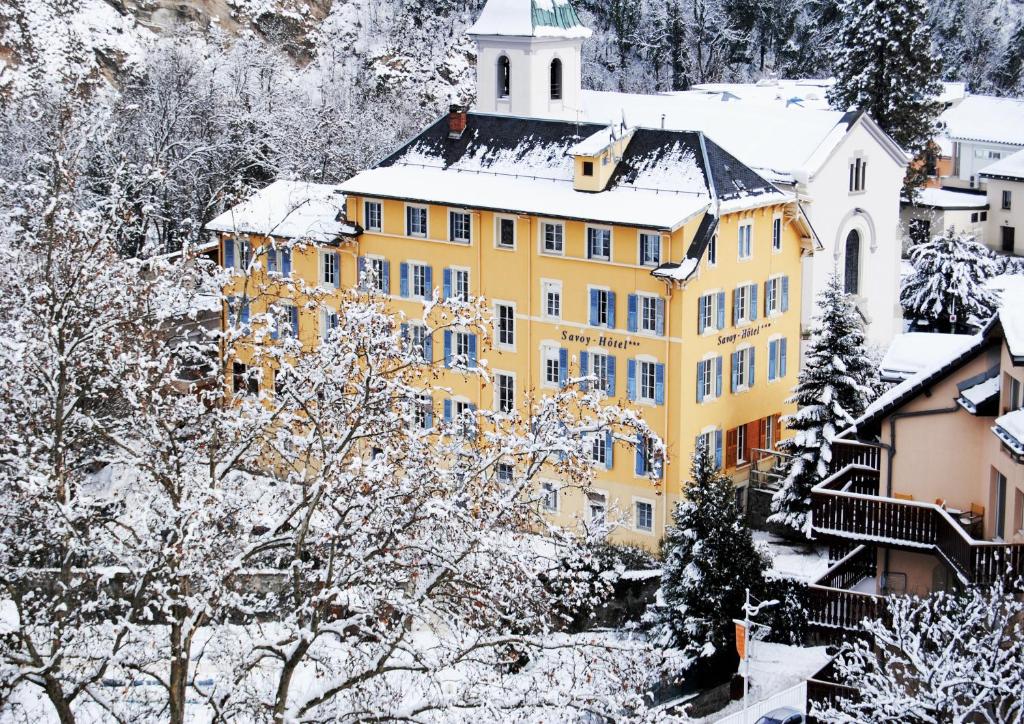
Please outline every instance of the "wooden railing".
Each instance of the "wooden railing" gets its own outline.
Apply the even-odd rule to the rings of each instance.
[[[861,581],[875,576],[877,556],[875,547],[860,545],[835,564],[817,581],[808,587],[807,615],[809,623],[816,626],[854,631],[860,630],[862,621],[866,618],[879,618],[885,613],[884,599],[876,595],[847,590]]]
[[[829,570],[814,585],[842,589],[848,589],[866,578],[875,577],[877,565],[877,550],[872,546],[859,545],[829,568]]]
[[[856,465],[880,471],[881,449],[877,446],[853,440],[838,439],[832,441],[832,458],[830,464],[830,472],[835,473],[851,465]]]
[[[858,689],[836,682],[835,661],[831,661],[821,670],[807,680],[807,718],[808,724],[814,724],[822,720],[815,717],[812,713],[813,709],[822,710],[830,708],[842,709],[842,700],[855,701],[859,698]]]

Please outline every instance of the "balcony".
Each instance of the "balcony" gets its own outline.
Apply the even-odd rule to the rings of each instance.
[[[876,573],[876,548],[869,546],[859,545],[837,562],[817,581],[808,587],[808,621],[815,627],[848,631],[860,631],[860,622],[866,618],[878,618],[885,614],[885,599],[872,593],[853,589],[862,587],[863,583],[870,582],[873,592]]]
[[[958,520],[939,505],[879,496],[879,448],[859,443],[844,442],[834,447],[833,467],[836,472],[812,490],[811,530],[815,537],[840,540],[867,545],[877,544],[913,551],[931,553],[942,559],[965,585],[992,583],[1000,577],[1011,583],[1024,573],[1024,544],[983,541],[971,537]]]

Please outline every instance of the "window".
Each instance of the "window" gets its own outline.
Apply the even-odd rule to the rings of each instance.
[[[567,378],[568,355],[567,350],[552,346],[544,346],[542,349],[542,359],[543,383],[547,386],[559,386],[564,385]]]
[[[507,56],[503,55],[498,58],[497,73],[497,94],[499,98],[508,98],[510,94],[510,62]]]
[[[987,211],[984,211],[980,212],[980,221],[983,222],[987,221]]]
[[[543,506],[545,510],[554,512],[558,510],[559,496],[556,484],[549,482],[542,483]]]
[[[773,219],[772,232],[772,249],[776,252],[781,251],[782,247],[782,221],[781,217],[776,217]]]
[[[289,304],[281,304],[274,313],[274,327],[271,335],[274,340],[278,339],[282,336],[286,338],[298,338],[299,334],[299,318],[298,309],[295,305]]]
[[[250,320],[250,309],[248,297],[237,297],[233,296],[228,298],[227,303],[227,307],[228,325],[232,328],[237,328],[249,324]]]
[[[763,428],[762,436],[763,444],[763,449],[768,450],[773,450],[775,442],[775,426],[777,417],[774,415],[770,415],[762,420]]]
[[[787,339],[781,338],[769,342],[768,349],[769,354],[768,367],[768,381],[771,382],[784,378],[787,373]]]
[[[560,254],[564,254],[564,227],[561,223],[553,222],[545,222],[542,224],[543,244],[543,251],[547,253]]]
[[[709,330],[719,330],[725,328],[725,292],[713,292],[701,296],[698,300],[698,333],[702,334]]]
[[[1001,196],[1001,210],[1011,210],[1012,206],[1012,194],[1010,190],[1003,190]]]
[[[606,517],[606,496],[602,493],[590,491],[587,494],[588,515],[591,523],[600,524],[604,524]]]
[[[453,211],[449,211],[449,240],[453,242],[468,244],[471,240],[471,216],[468,212]],[[424,230],[423,235],[426,235],[426,227],[424,222]]]
[[[360,277],[360,283],[363,288],[386,294],[390,293],[390,264],[387,260],[377,257],[361,257],[359,261]]]
[[[443,294],[445,299],[456,299],[462,301],[470,301],[470,292],[469,271],[465,269],[447,268],[443,272]]]
[[[515,246],[515,238],[516,224],[515,219],[500,217],[498,219],[497,247],[504,249],[513,249]]]
[[[590,434],[590,458],[593,463],[608,467],[608,455],[607,436],[605,432],[599,432]]]
[[[321,283],[326,286],[338,288],[339,284],[339,273],[340,259],[338,253],[334,252],[323,252],[321,255]]]
[[[635,460],[634,473],[638,476],[644,476],[653,474],[658,478],[661,474],[661,462],[655,457],[653,444],[649,439],[643,436],[638,436],[635,446]]]
[[[699,403],[719,398],[722,393],[722,356],[717,356],[697,362],[697,389],[696,396]]]
[[[471,437],[475,435],[476,431],[475,406],[468,402],[463,400],[445,400],[446,412],[450,411],[446,416],[446,422],[457,421],[459,424],[458,433],[465,437]]]
[[[847,294],[859,294],[860,238],[860,233],[855,229],[850,231],[847,237],[845,245],[844,274],[844,289]]]
[[[551,100],[562,100],[562,64],[561,60],[556,58],[552,62],[550,68],[550,96]]]
[[[494,374],[495,398],[495,407],[498,412],[505,413],[509,413],[513,411],[514,407],[514,377],[510,374],[498,372]]]
[[[927,242],[930,236],[930,220],[926,219],[911,219],[909,226],[909,235],[912,243],[918,244]]]
[[[741,466],[747,462],[747,428],[744,424],[735,429],[737,442],[736,449],[736,467]]]
[[[431,395],[425,392],[418,395],[414,401],[414,421],[417,428],[421,430],[430,430],[433,426],[433,403]]]
[[[765,315],[767,316],[779,314],[788,311],[789,305],[789,283],[788,276],[771,278],[765,282]]]
[[[644,361],[640,361],[638,365],[638,400],[654,403],[655,398],[655,363]]]
[[[752,254],[752,223],[746,223],[739,226],[738,235],[738,245],[739,259],[743,260],[751,258]]]
[[[999,539],[1003,539],[1005,535],[1006,501],[1008,482],[1006,477],[999,471],[994,471],[995,475],[994,498],[995,496],[995,538]]]
[[[660,335],[664,334],[664,302],[659,298],[647,296],[639,296],[640,316],[640,331],[653,333]]]
[[[514,470],[512,465],[508,463],[498,463],[496,467],[496,476],[499,481],[507,483],[513,481]]]
[[[225,254],[224,267],[230,269],[237,269],[243,271],[247,270],[251,261],[252,255],[251,244],[248,240],[236,238],[224,240],[224,250]]]
[[[373,231],[380,232],[382,229],[382,206],[380,202],[374,201],[366,201],[364,204],[364,215],[365,227],[367,231]]]
[[[338,313],[329,308],[326,308],[321,311],[321,337],[327,337],[330,332],[338,328],[339,322]]]
[[[754,348],[750,347],[732,353],[731,380],[731,392],[739,392],[753,387],[755,379],[755,353]]]
[[[424,324],[416,323],[402,324],[402,336],[409,344],[409,348],[412,353],[428,363],[433,363],[432,337],[429,333],[427,328]]]
[[[232,366],[232,386],[234,394],[244,394],[254,396],[258,395],[259,391],[259,382],[257,378],[248,368],[246,364],[238,362],[234,362]]]
[[[650,502],[642,501],[635,501],[635,524],[637,530],[651,532],[653,527],[653,506]]]
[[[595,386],[609,396],[615,396],[615,358],[611,355],[604,353],[582,351],[580,355],[581,376],[595,378]]]
[[[638,401],[660,405],[664,404],[664,364],[651,361],[629,359],[628,364],[627,387],[627,398],[632,401]]]
[[[747,284],[736,288],[733,292],[733,322],[734,326],[742,325],[756,320],[758,316],[758,302],[757,295],[758,285],[754,284]]]
[[[406,211],[406,217],[407,223],[406,232],[407,236],[423,238],[427,237],[428,221],[427,207],[411,206],[407,206]]]
[[[561,282],[553,281],[542,281],[542,306],[545,316],[550,319],[561,319],[561,297],[562,287]]]
[[[611,230],[607,229],[587,227],[587,253],[588,259],[609,261],[611,253]]]
[[[977,223],[979,220],[979,213],[977,212],[973,212],[975,213],[971,213],[970,219],[972,224],[973,223]]]
[[[495,312],[497,331],[497,344],[499,348],[514,348],[515,344],[515,309],[513,305],[505,303],[495,303]]]
[[[1006,390],[1006,404],[1003,410],[1003,415],[1024,407],[1024,399],[1022,399],[1022,384],[1019,380],[1012,376],[1006,375],[1008,383],[1005,388]]]
[[[702,449],[706,451],[713,462],[716,470],[722,469],[722,430],[711,430],[698,435],[696,442],[696,449]]]
[[[424,299],[432,296],[432,270],[428,265],[417,263],[403,263],[400,268],[401,272],[401,296]]]
[[[865,190],[866,176],[866,160],[859,157],[849,164],[849,190],[851,193],[856,192],[861,192]]]
[[[709,266],[715,266],[717,262],[717,234],[713,234],[709,242],[707,250],[707,262]]]
[[[285,278],[290,278],[292,273],[292,268],[291,249],[286,247],[278,248],[272,245],[267,247],[267,272],[271,275],[278,275]]]
[[[583,176],[588,177],[592,177],[594,174],[594,163],[591,161],[582,161],[582,172]]]
[[[461,359],[468,359],[470,355],[471,345],[471,334],[464,332],[455,332],[453,335],[454,346],[453,351],[455,355]]]
[[[659,265],[661,261],[660,246],[661,248],[661,239],[660,234],[640,232],[639,237],[639,261],[641,266],[650,266],[655,267]]]
[[[610,328],[615,328],[615,295],[613,291],[602,289],[591,289],[589,292],[589,301],[590,311],[589,322],[591,326],[596,326]]]
[[[476,335],[468,332],[460,331],[445,330],[443,334],[444,346],[444,357],[446,367],[462,367],[473,369],[477,367],[477,340]]]

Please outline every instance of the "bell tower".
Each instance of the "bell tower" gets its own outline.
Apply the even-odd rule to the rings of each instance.
[[[582,45],[592,32],[583,25],[569,0],[488,0],[478,20],[468,31],[477,44],[477,111],[528,117],[576,120],[581,109]]]

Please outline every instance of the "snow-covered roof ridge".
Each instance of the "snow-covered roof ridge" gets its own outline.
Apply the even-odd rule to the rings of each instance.
[[[1020,180],[1024,181],[1024,148],[982,169],[978,174],[983,177],[989,177]]]
[[[1013,145],[1024,146],[1024,99],[969,94],[958,103],[942,113],[939,119],[945,130],[946,135],[955,140],[991,142]]]
[[[897,334],[891,342],[880,365],[880,370],[884,379],[902,381],[934,365],[936,361],[951,358],[972,341],[972,335],[914,332]]]
[[[218,216],[206,225],[206,230],[230,233],[253,234],[283,238],[300,238],[323,242],[332,241],[343,235],[355,234],[357,229],[344,218],[345,200],[339,186],[287,180],[278,180]]]
[[[986,194],[959,189],[943,188],[926,188],[920,190],[913,205],[941,209],[953,210],[960,209],[983,209],[989,206]],[[902,199],[904,203],[909,203],[906,199]]]
[[[547,37],[582,39],[589,38],[593,32],[583,24],[569,0],[488,0],[478,19],[470,28],[468,34],[478,36]]]

